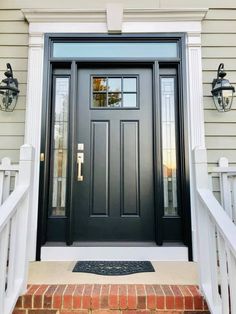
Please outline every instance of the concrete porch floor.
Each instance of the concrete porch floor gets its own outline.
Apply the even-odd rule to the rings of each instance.
[[[72,270],[76,262],[31,262],[29,268],[28,284],[71,284],[150,284],[173,285],[197,285],[198,281],[197,264],[192,262],[175,262],[163,261],[159,262],[155,261],[151,263],[155,269],[155,273],[152,272],[148,273],[143,273],[121,276],[107,276],[83,273],[73,273]]]

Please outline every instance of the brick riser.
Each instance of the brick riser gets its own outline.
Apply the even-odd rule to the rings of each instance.
[[[178,314],[209,313],[206,303],[199,291],[197,286],[175,285],[100,285],[96,284],[92,285],[87,284],[85,285],[30,285],[26,294],[19,298],[13,314],[20,314],[88,314],[92,313],[97,314],[106,314],[110,313],[119,314],[149,313]]]

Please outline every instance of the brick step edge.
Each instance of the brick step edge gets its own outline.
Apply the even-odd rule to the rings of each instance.
[[[197,286],[193,285],[145,285],[139,284],[135,285],[97,284],[73,285],[29,285],[26,293],[18,299],[15,309],[12,314],[68,314],[77,313],[84,314],[91,313],[98,314],[115,313],[113,314],[123,313],[132,314],[137,313],[163,313],[167,314],[209,313],[207,305]]]

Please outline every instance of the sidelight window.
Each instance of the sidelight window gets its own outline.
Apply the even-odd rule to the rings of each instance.
[[[69,77],[56,77],[55,80],[54,112],[53,115],[53,142],[52,153],[53,157],[52,162],[53,162],[52,185],[51,216],[65,216],[66,200],[66,191],[67,169],[67,162],[68,140],[68,112],[69,90]]]
[[[164,216],[174,216],[178,215],[177,192],[177,176],[176,143],[176,130],[175,109],[176,105],[175,96],[175,77],[161,77],[161,98],[162,136],[162,148],[163,170],[163,178],[164,200]]]

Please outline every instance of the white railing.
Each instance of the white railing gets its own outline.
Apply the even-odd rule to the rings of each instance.
[[[220,192],[220,201],[222,206],[225,210],[233,222],[236,224],[236,167],[229,167],[228,160],[227,158],[223,157],[218,160],[220,161],[219,162],[218,166],[210,170],[212,179],[217,175],[217,179],[219,180]]]
[[[28,255],[28,241],[29,217],[30,213],[29,208],[30,196],[30,192],[32,173],[33,149],[30,145],[22,145],[20,153],[19,174],[16,186],[14,190],[3,203],[0,207],[0,314],[8,314],[12,313],[16,302],[20,294],[26,289],[27,279]],[[9,169],[13,171],[13,167]],[[9,188],[7,192],[11,192]]]
[[[12,191],[13,191],[17,184],[18,178],[19,165],[13,164],[11,163],[11,159],[6,157],[1,160],[0,167],[0,205],[6,200]]]
[[[217,200],[208,186],[207,161],[205,149],[194,149],[195,172],[196,186],[196,202],[197,208],[196,212],[198,245],[198,261],[200,277],[200,287],[207,301],[209,307],[212,314],[236,314],[236,227],[224,209]]]

